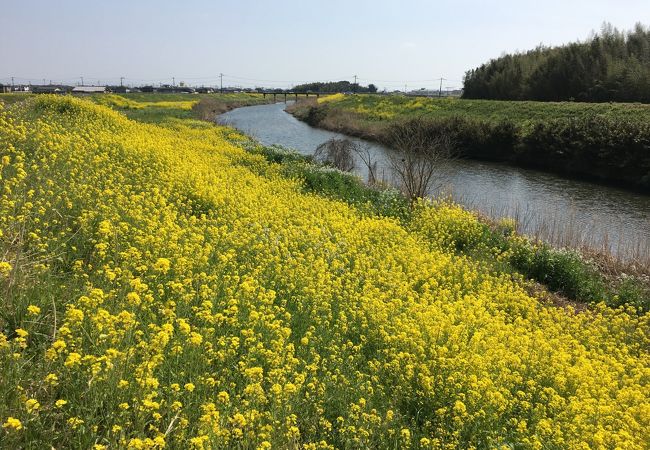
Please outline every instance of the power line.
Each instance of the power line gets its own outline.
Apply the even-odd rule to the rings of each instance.
[[[413,80],[390,80],[366,78],[361,78],[357,75],[334,77],[318,80],[281,80],[257,78],[226,74],[222,72],[217,76],[197,77],[172,77],[172,85],[176,85],[175,79],[177,78],[195,83],[201,81],[203,85],[208,84],[213,85],[217,83],[221,91],[223,91],[223,86],[224,78],[232,81],[235,86],[240,83],[245,85],[255,83],[266,84],[268,88],[274,85],[278,88],[282,88],[298,84],[320,82],[329,82],[348,79],[354,79],[353,88],[355,92],[360,81],[367,83],[381,84],[385,87],[403,87],[409,85],[417,89],[419,87],[423,88],[434,82],[439,82],[438,95],[442,96],[442,81],[449,81],[453,83],[460,82],[460,80],[448,79],[443,77],[437,78]],[[124,86],[126,80],[131,86],[141,82],[144,85],[164,82],[170,78],[133,78],[121,76],[119,77],[90,77],[93,78],[102,78],[110,84],[112,82]],[[11,76],[12,85],[18,80],[22,82],[39,82],[43,79]],[[59,77],[61,85],[75,77]],[[86,82],[84,77],[78,77],[82,85]]]

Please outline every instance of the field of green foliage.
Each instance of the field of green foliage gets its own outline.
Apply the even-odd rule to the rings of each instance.
[[[594,115],[633,120],[650,120],[650,104],[610,103],[547,102],[521,101],[473,100],[448,97],[442,98],[366,95],[335,95],[323,103],[335,104],[339,108],[359,113],[364,119],[371,121],[381,121],[408,117],[414,115],[425,114],[429,116],[445,118],[463,116],[494,122],[506,120],[519,124],[531,123],[553,119],[567,119]]]

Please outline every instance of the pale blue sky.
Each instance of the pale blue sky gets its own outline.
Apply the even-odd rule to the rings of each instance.
[[[529,49],[541,43],[553,45],[585,38],[607,20],[620,29],[631,29],[637,21],[650,25],[650,0],[615,0],[479,1],[475,0],[439,1],[361,1],[346,0],[310,1],[287,0],[251,1],[187,0],[183,1],[123,0],[102,1],[50,0],[2,0],[0,20],[0,82],[14,76],[16,80],[38,82],[42,79],[74,83],[83,75],[85,83],[118,83],[121,75],[130,83],[185,81],[191,84],[218,84],[218,73],[224,72],[224,85],[287,87],[304,81],[350,79],[356,74],[363,85],[369,82],[391,89],[438,87],[437,78],[444,77],[443,86],[460,87],[465,71],[505,52]]]

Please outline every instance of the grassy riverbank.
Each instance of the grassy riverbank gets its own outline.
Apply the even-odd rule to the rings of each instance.
[[[135,121],[106,107],[75,98],[42,96],[0,110],[1,173],[4,187],[0,195],[0,394],[0,441],[9,448],[73,447],[193,448],[522,448],[613,447],[643,449],[648,439],[650,315],[627,308],[593,307],[579,313],[549,305],[530,293],[523,279],[478,257],[485,230],[475,216],[451,204],[422,204],[411,210],[394,191],[371,191],[350,175],[314,165],[291,152],[264,147],[232,130],[199,120],[171,118],[154,124]],[[511,234],[506,222],[497,230],[506,240]]]
[[[573,177],[581,177],[625,186],[650,192],[650,105],[491,101],[481,100],[414,98],[401,96],[338,95],[316,101],[295,104],[290,110],[295,116],[315,126],[390,144],[389,126],[414,117],[424,117],[427,130],[433,135],[445,133],[453,138],[464,157],[498,161],[541,169]]]
[[[129,118],[143,122],[154,123],[176,119],[187,119],[198,118],[209,120],[220,114],[239,107],[270,103],[270,100],[265,98],[260,94],[235,93],[219,94],[164,94],[134,93],[132,94],[106,94],[92,96],[93,101],[112,108],[122,112]]]
[[[175,94],[143,93],[128,93],[126,94],[105,94],[83,95],[79,98],[87,98],[97,103],[111,108],[121,112],[131,119],[148,123],[158,123],[180,119],[190,119],[197,118],[208,120],[232,109],[244,106],[250,106],[271,103],[270,99],[260,94],[237,93],[215,94]],[[0,102],[10,105],[34,97],[34,94],[0,94]]]
[[[532,281],[526,284],[529,291],[536,291],[544,298],[558,305],[570,304],[579,309],[601,301],[611,307],[626,305],[638,309],[642,313],[650,311],[650,268],[644,264],[632,263],[624,264],[603,253],[585,252],[563,248],[559,249],[541,241],[517,234],[515,221],[507,218],[495,220],[468,211],[448,200],[425,201],[413,208],[404,196],[394,189],[369,187],[354,175],[315,163],[313,159],[278,147],[261,147],[249,144],[252,152],[261,154],[270,162],[280,164],[283,175],[301,180],[305,191],[344,201],[369,214],[398,219],[404,226],[424,237],[435,246],[456,254],[466,256],[495,271]],[[540,292],[538,286],[544,287]]]

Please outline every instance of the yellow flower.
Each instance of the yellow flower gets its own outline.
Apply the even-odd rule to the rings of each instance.
[[[135,305],[136,306],[140,305],[141,301],[141,298],[139,294],[135,292],[129,292],[126,297],[127,301],[131,304]]]
[[[55,402],[55,406],[58,408],[61,408],[68,403],[66,400],[60,399]]]
[[[63,364],[67,367],[72,368],[76,367],[80,365],[81,357],[80,353],[75,352],[71,352],[67,357],[65,363]]]
[[[159,272],[166,273],[168,272],[171,266],[171,263],[169,259],[165,258],[158,258],[155,264],[154,265],[154,269]]]
[[[15,330],[15,333],[21,338],[25,338],[29,336],[29,333],[25,330],[21,328],[19,328]]]
[[[27,309],[28,313],[32,315],[36,315],[40,314],[41,310],[38,306],[33,305],[29,305]]]
[[[192,332],[190,335],[189,342],[194,345],[199,345],[202,343],[203,339],[203,338],[200,333]]]
[[[72,417],[67,420],[68,425],[73,429],[77,429],[80,425],[84,424],[84,421],[78,417]]]
[[[58,377],[56,374],[52,373],[49,373],[44,379],[44,381],[48,384],[52,386],[54,386],[58,385]]]
[[[195,385],[192,383],[186,383],[184,386],[185,390],[187,390],[189,392],[193,392],[195,388]]]
[[[25,403],[26,408],[28,413],[35,413],[39,410],[40,406],[40,403],[35,399],[28,399]]]
[[[228,404],[230,400],[230,397],[228,393],[224,391],[220,391],[217,396],[218,401],[224,404]]]
[[[18,431],[23,428],[23,426],[20,420],[9,416],[3,425],[4,430],[5,429]]]

